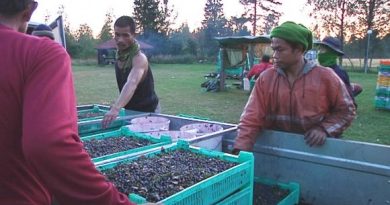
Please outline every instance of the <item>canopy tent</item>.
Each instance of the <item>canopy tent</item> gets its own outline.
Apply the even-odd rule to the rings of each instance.
[[[215,37],[221,47],[230,48],[235,48],[241,46],[239,45],[256,44],[261,44],[259,43],[267,44],[271,43],[271,40],[269,35],[263,35],[259,36],[235,36],[219,37]]]
[[[258,36],[238,36],[216,37],[214,38],[218,41],[220,48],[217,63],[217,71],[220,75],[220,90],[224,90],[225,80],[227,75],[237,75],[242,81],[244,76],[243,75],[244,71],[248,70],[252,67],[256,60],[260,58],[265,54],[270,55],[272,52],[270,46],[271,40],[269,35],[262,35]]]

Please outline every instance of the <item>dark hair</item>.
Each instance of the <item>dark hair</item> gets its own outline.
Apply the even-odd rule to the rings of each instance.
[[[268,62],[266,63],[270,62],[270,56],[265,54],[262,56],[261,62]]]
[[[0,3],[0,14],[4,15],[5,16],[11,16],[15,15],[20,12],[26,9],[31,2],[33,2],[33,0],[1,0]]]
[[[135,34],[135,22],[132,17],[126,16],[122,16],[120,17],[115,21],[114,26],[123,28],[124,27],[130,27],[130,30],[131,34]]]

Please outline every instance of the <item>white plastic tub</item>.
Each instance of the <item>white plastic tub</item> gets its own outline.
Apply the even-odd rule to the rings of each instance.
[[[133,118],[130,122],[132,124],[128,125],[129,129],[135,132],[142,132],[161,131],[165,131],[169,130],[170,120],[166,118],[162,117],[150,116],[146,116],[142,117]]]
[[[187,140],[192,139],[196,137],[194,134],[182,131],[158,131],[156,132],[151,132],[145,133],[154,137],[159,138],[163,135],[166,135],[171,136],[172,141],[175,142],[179,140],[180,139]]]
[[[223,127],[219,125],[208,123],[195,123],[191,124],[185,125],[180,128],[180,131],[184,131],[189,133],[194,134],[198,137],[208,134],[217,132],[223,130]],[[223,151],[222,150],[222,135],[218,135],[213,137],[193,144],[193,145],[211,150]]]

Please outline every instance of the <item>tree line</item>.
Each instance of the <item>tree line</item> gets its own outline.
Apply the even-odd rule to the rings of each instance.
[[[206,59],[213,60],[217,54],[218,45],[214,37],[229,36],[254,35],[269,34],[272,28],[279,24],[279,19],[281,15],[282,0],[239,0],[244,9],[242,15],[227,17],[223,14],[223,0],[207,0],[204,6],[204,15],[201,27],[191,32],[187,24],[182,24],[178,29],[173,29],[172,25],[176,18],[174,7],[169,5],[169,0],[132,0],[134,10],[129,15],[135,19],[137,26],[138,39],[151,45],[155,48],[147,52],[149,57],[166,56],[189,56],[194,60]],[[367,31],[372,29],[370,52],[370,57],[379,58],[390,58],[390,52],[390,0],[307,0],[306,5],[310,17],[314,23],[308,26],[318,39],[323,35],[332,35],[340,38],[349,57],[356,58],[363,58],[365,49],[367,45]],[[115,18],[113,9],[107,11],[105,19],[99,35],[95,38],[91,29],[88,24],[82,24],[76,31],[72,31],[66,17],[65,9],[62,5],[57,14],[65,16],[65,33],[68,53],[74,58],[88,58],[96,56],[95,45],[113,38],[113,22]]]

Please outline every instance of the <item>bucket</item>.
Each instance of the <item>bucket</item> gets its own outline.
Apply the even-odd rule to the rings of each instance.
[[[139,117],[135,118],[130,121],[131,124],[127,126],[129,129],[135,132],[144,132],[161,131],[165,131],[169,130],[169,128],[170,120],[166,118],[162,117],[150,116],[145,116],[143,117]]]
[[[188,140],[196,137],[195,135],[184,131],[159,131],[155,132],[151,132],[145,133],[151,135],[153,137],[159,138],[163,135],[166,135],[171,136],[172,142],[175,142],[179,140],[180,139],[184,140]]]
[[[190,124],[182,126],[180,129],[182,131],[188,132],[192,134],[194,134],[198,137],[200,137],[204,135],[216,132],[223,130],[223,127],[219,125],[208,123],[193,123],[195,124]],[[213,137],[193,144],[195,146],[205,148],[209,150],[213,150],[222,151],[222,135],[218,135]]]

